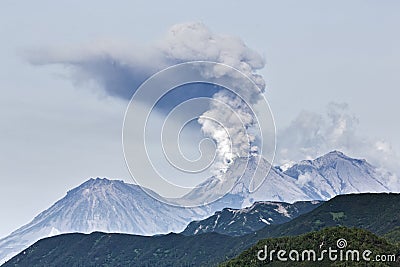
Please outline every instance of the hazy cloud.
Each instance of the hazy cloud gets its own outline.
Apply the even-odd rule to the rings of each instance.
[[[186,23],[174,25],[162,39],[150,45],[121,43],[107,40],[99,41],[89,44],[72,47],[45,47],[28,50],[26,55],[30,63],[37,65],[59,64],[71,67],[72,77],[77,81],[94,80],[102,87],[107,94],[125,99],[129,99],[140,84],[154,73],[166,67],[179,63],[196,60],[213,61],[226,64],[240,70],[253,79],[258,86],[263,89],[265,85],[263,78],[254,72],[264,67],[264,60],[261,56],[251,49],[239,38],[231,36],[214,34],[203,23]],[[208,72],[214,76],[221,76],[226,75],[225,70],[216,68]]]
[[[309,111],[303,111],[292,121],[290,125],[278,133],[277,150],[277,164],[284,164],[289,162],[315,158],[323,154],[333,150],[340,150],[352,157],[364,158],[377,167],[381,167],[396,174],[400,174],[399,158],[388,141],[369,138],[358,133],[357,129],[359,124],[359,119],[350,113],[348,105],[344,103],[330,103],[327,107],[325,114],[319,114]]]
[[[36,65],[60,64],[69,67],[71,76],[74,81],[79,83],[95,81],[104,91],[108,95],[125,99],[129,99],[142,82],[159,69],[166,66],[165,58],[163,58],[157,49],[144,47],[135,45],[126,45],[121,43],[106,41],[102,41],[77,47],[59,47],[55,48],[49,47],[32,49],[27,52],[27,57],[30,63]]]

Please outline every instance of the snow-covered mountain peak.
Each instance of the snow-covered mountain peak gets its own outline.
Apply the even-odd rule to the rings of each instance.
[[[225,207],[240,208],[252,205],[256,201],[262,201],[266,200],[275,201],[283,201],[292,202],[300,200],[310,200],[309,196],[300,190],[296,183],[296,179],[286,175],[271,165],[266,159],[261,156],[252,156],[250,157],[236,158],[220,179],[212,177],[201,184],[188,193],[185,197],[189,199],[203,197],[205,202],[210,203],[216,195],[222,198],[216,202],[221,201],[225,203]],[[230,199],[235,201],[224,201],[224,199]]]
[[[350,157],[339,151],[333,151],[313,160],[306,160],[294,165],[283,173],[296,179],[298,184],[303,191],[307,191],[315,199],[328,199],[336,195],[341,194],[369,192],[385,192],[396,191],[399,189],[390,184],[391,177],[389,173],[380,171],[369,163],[364,159],[355,159]]]
[[[340,163],[341,164],[352,164],[359,167],[364,168],[375,168],[364,159],[360,159],[352,158],[346,155],[342,152],[335,150],[319,157],[313,160],[303,160],[296,164],[294,164],[289,168],[283,169],[285,168],[281,168],[285,173],[289,173],[293,167],[298,168],[300,167],[304,169],[315,168],[319,169],[324,168],[324,169],[341,167]]]
[[[51,236],[56,234],[76,232],[87,233],[95,231],[125,233],[147,235],[182,231],[191,220],[203,218],[211,214],[204,209],[188,209],[170,206],[156,200],[148,195],[137,185],[129,184],[119,180],[97,179],[88,180],[79,186],[69,191],[66,196],[58,201],[48,209],[36,216],[31,222],[15,231],[5,238],[0,240],[0,263],[42,238]]]
[[[330,152],[329,152],[326,154],[320,157],[335,157],[350,158],[347,156],[342,152],[338,150],[334,150]]]
[[[73,195],[77,193],[88,192],[87,190],[90,190],[90,192],[96,192],[99,190],[117,190],[117,188],[121,188],[125,186],[126,186],[130,187],[131,185],[126,183],[121,180],[111,180],[106,178],[102,178],[96,177],[98,178],[91,178],[86,181],[77,187],[68,191],[66,195]]]
[[[121,180],[112,180],[105,178],[91,178],[86,181],[79,186],[67,192],[67,197],[82,195],[86,195],[84,196],[99,194],[106,192],[110,193],[113,192],[132,190],[141,190],[138,186],[126,183]]]
[[[311,161],[315,166],[322,167],[327,167],[340,161],[345,161],[358,164],[368,164],[365,159],[358,159],[352,158],[339,151],[335,150],[315,159],[316,160]]]

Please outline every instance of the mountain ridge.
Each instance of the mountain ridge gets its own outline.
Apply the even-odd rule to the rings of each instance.
[[[41,240],[19,254],[3,266],[42,266],[46,263],[61,263],[65,265],[128,266],[214,266],[229,259],[233,258],[262,239],[286,236],[295,236],[331,227],[341,226],[365,229],[381,236],[396,230],[400,221],[400,208],[397,204],[400,200],[400,194],[386,193],[367,193],[338,196],[324,203],[319,207],[284,224],[268,226],[258,231],[243,236],[235,237],[217,233],[207,233],[191,236],[173,233],[165,235],[148,237],[135,235],[100,233],[95,233],[87,235],[81,234],[66,234]],[[369,210],[361,209],[367,205]]]
[[[0,263],[6,258],[10,257],[41,238],[67,232],[78,232],[87,233],[95,231],[113,232],[149,235],[156,234],[182,231],[191,221],[203,219],[224,208],[243,208],[251,205],[257,201],[272,201],[287,202],[321,200],[326,200],[338,194],[357,192],[375,192],[380,188],[384,191],[396,191],[389,187],[377,187],[377,180],[389,184],[390,178],[387,174],[383,175],[374,167],[364,160],[353,159],[336,150],[314,160],[302,161],[283,172],[277,168],[272,167],[265,159],[261,159],[261,166],[259,170],[255,163],[257,158],[240,159],[226,172],[234,182],[230,192],[208,206],[191,209],[178,208],[156,201],[148,195],[137,185],[130,185],[118,180],[98,179],[91,179],[68,191],[66,196],[38,215],[32,221],[0,240]],[[212,195],[225,188],[215,178],[204,182],[205,187],[197,187],[185,197],[197,197],[203,194]],[[339,187],[354,179],[352,186]],[[240,176],[237,170],[242,170],[246,166],[244,176]],[[258,169],[255,183],[251,173]],[[258,190],[254,191],[259,181],[263,181]],[[247,160],[251,160],[249,167],[242,164],[247,164]],[[360,189],[354,188],[354,184],[360,185]]]
[[[281,224],[289,221],[318,207],[323,202],[319,201],[301,201],[291,204],[283,202],[259,201],[248,207],[241,209],[224,208],[222,211],[218,211],[208,218],[198,221],[191,221],[182,233],[183,235],[194,235],[209,232],[214,232],[234,236],[238,236],[250,233],[261,229],[267,225]]]

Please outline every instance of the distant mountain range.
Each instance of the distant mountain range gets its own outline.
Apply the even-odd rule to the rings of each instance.
[[[227,196],[236,199],[235,208],[240,208],[247,207],[258,201],[266,201],[264,200],[293,203],[297,201],[318,200],[327,200],[337,195],[344,194],[368,192],[400,192],[400,182],[393,182],[395,176],[387,172],[380,170],[373,166],[363,159],[354,159],[349,157],[338,151],[333,151],[314,160],[304,160],[284,171],[279,167],[273,167],[263,158],[256,157],[246,158],[237,158],[235,162],[222,177],[212,177],[201,184],[184,197],[189,198],[204,198],[204,202],[207,202],[208,198],[219,194],[220,191],[224,192],[225,181],[235,180],[233,188]],[[261,181],[259,185],[254,183],[254,180]],[[260,175],[267,173],[270,170],[266,177]],[[259,187],[255,191],[254,187]]]
[[[327,200],[339,194],[366,192],[399,192],[399,184],[392,181],[392,176],[388,173],[381,172],[364,160],[353,159],[336,150],[312,161],[303,161],[284,171],[278,167],[272,167],[265,159],[257,157],[245,158],[239,158],[235,160],[223,177],[212,177],[201,184],[183,197],[188,201],[194,198],[203,198],[206,202],[209,197],[220,196],[219,200],[207,206],[188,209],[171,206],[153,199],[138,186],[124,183],[120,181],[103,179],[91,179],[71,191],[62,199],[36,217],[31,222],[15,231],[8,236],[0,240],[0,263],[21,251],[41,238],[52,236],[63,233],[71,233],[75,232],[88,233],[95,231],[147,235],[162,234],[170,232],[181,232],[191,221],[204,219],[225,208],[237,209],[250,206],[257,201],[293,202],[300,201]],[[262,215],[262,217],[250,217],[258,223],[245,224],[249,229],[236,232],[255,230],[268,222],[270,218],[279,222],[284,218]],[[234,187],[228,194],[223,195],[225,185],[222,181],[230,181]],[[257,169],[257,180],[262,182],[256,191],[252,173]],[[207,228],[223,232],[224,225],[216,223],[215,227]],[[238,224],[233,220],[231,229]]]
[[[150,237],[133,235],[101,233],[83,234],[66,234],[41,240],[26,249],[4,265],[5,266],[105,266],[213,266],[233,258],[262,240],[257,246],[249,251],[253,251],[265,243],[276,245],[276,239],[265,239],[286,236],[282,244],[292,242],[301,248],[309,246],[318,247],[324,240],[328,245],[340,238],[346,238],[361,248],[371,248],[376,246],[376,252],[394,253],[398,256],[400,251],[398,246],[376,235],[384,236],[398,230],[400,222],[400,194],[380,193],[382,194],[362,194],[340,195],[322,204],[310,212],[299,216],[289,222],[277,225],[267,225],[262,229],[243,236],[230,236],[213,232],[195,235],[171,234]],[[251,256],[249,252],[245,252],[236,261],[248,260]],[[367,230],[373,233],[351,229],[342,227],[355,227]],[[248,266],[259,266],[252,257],[254,263],[248,262]],[[310,233],[311,234],[295,238],[294,236]],[[342,226],[339,228],[328,228]]]

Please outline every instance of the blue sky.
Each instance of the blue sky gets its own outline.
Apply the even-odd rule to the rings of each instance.
[[[115,42],[124,45],[125,51],[143,55],[145,61],[147,57],[147,48],[161,41],[170,27],[178,23],[201,22],[214,33],[237,36],[265,59],[266,67],[260,70],[266,82],[266,96],[273,112],[278,133],[278,151],[293,147],[304,148],[304,153],[282,152],[282,160],[297,160],[305,156],[326,152],[334,145],[342,147],[352,156],[364,157],[376,164],[383,163],[379,158],[387,156],[388,169],[396,170],[397,165],[391,162],[391,156],[400,153],[400,127],[398,123],[400,71],[399,1],[254,1],[250,3],[232,3],[228,1],[203,1],[190,4],[184,1],[169,1],[163,4],[151,1],[122,1],[118,2],[100,1],[40,1],[30,2],[2,1],[0,11],[1,57],[0,70],[0,123],[0,174],[2,185],[0,189],[0,209],[7,219],[0,223],[0,236],[4,236],[29,220],[63,196],[65,192],[89,178],[97,176],[130,180],[124,161],[121,146],[121,127],[127,102],[121,98],[108,96],[92,76],[79,75],[73,67],[62,64],[36,66],[28,63],[34,51],[52,49],[64,51],[74,47],[86,47],[90,52],[92,46]],[[310,129],[319,133],[317,137],[329,135],[331,139],[320,141],[310,137]],[[301,137],[287,134],[294,131]]]

